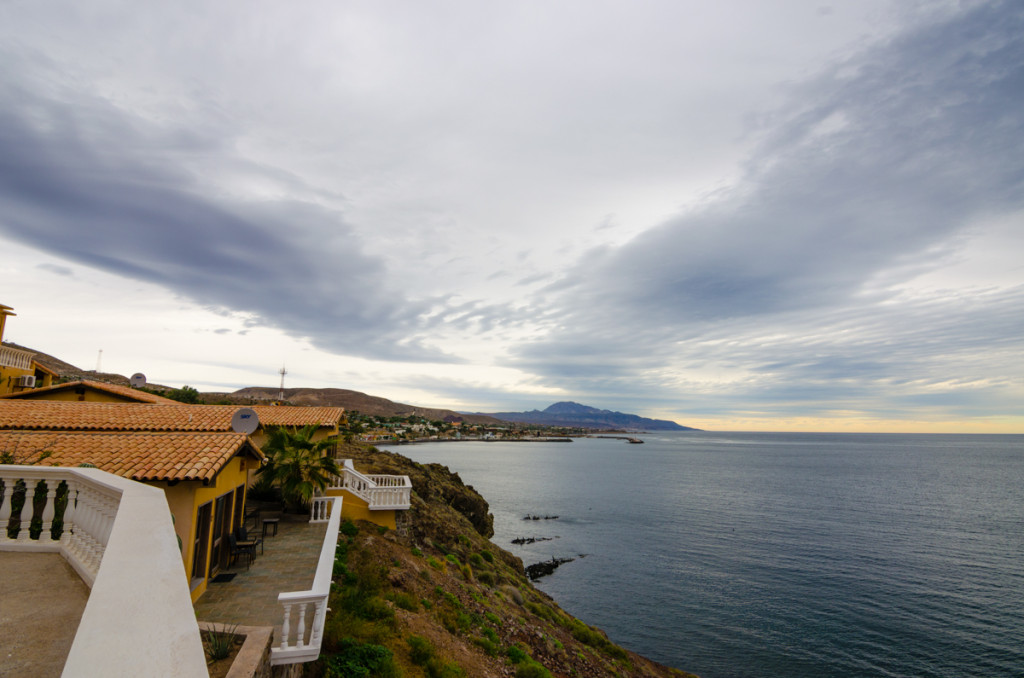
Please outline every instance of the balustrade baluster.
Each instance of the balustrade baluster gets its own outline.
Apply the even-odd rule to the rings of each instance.
[[[84,500],[79,508],[84,509],[83,531],[82,538],[83,550],[81,561],[89,570],[94,571],[98,568],[101,556],[100,545],[96,537],[99,529],[100,517],[98,506],[99,496],[91,487],[84,492]]]
[[[55,504],[58,482],[43,480],[46,490],[46,498],[42,516],[42,531],[39,537],[39,541],[44,542],[48,542],[53,541],[51,532],[53,519],[55,514]]]
[[[77,529],[76,522],[76,513],[78,497],[78,490],[77,483],[69,480],[67,483],[68,494],[63,519],[63,530],[60,539],[63,548],[67,553],[72,554],[77,558],[76,546],[77,548],[75,533]]]
[[[305,620],[306,610],[308,606],[307,602],[302,602],[298,604],[299,606],[299,618],[296,633],[296,647],[300,649],[305,646],[305,632],[306,634]]]
[[[14,487],[16,481],[11,478],[4,479],[4,487],[2,499],[2,503],[0,503],[0,541],[4,541],[8,540],[8,534],[7,529],[12,512],[11,507],[12,498]]]
[[[280,649],[283,650],[287,650],[289,646],[288,642],[290,631],[290,623],[291,603],[286,602],[284,605],[284,616]]]
[[[324,626],[323,616],[326,603],[326,599],[321,599],[314,602],[314,615],[309,645],[319,647],[321,640],[322,630]]]
[[[36,483],[30,480],[25,480],[25,499],[20,511],[20,525],[17,537],[17,542],[26,542],[30,541],[31,522],[34,511],[34,496]]]

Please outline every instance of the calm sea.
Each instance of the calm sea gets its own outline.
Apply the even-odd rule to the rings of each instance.
[[[643,434],[644,446],[617,440],[581,439],[571,443],[437,443],[392,448],[418,461],[444,463],[485,496],[495,516],[495,542],[531,563],[556,557],[577,557],[538,584],[569,612],[606,631],[614,641],[663,663],[711,678],[861,676],[1024,676],[1024,436],[701,433]],[[524,546],[509,543],[519,536],[551,539]],[[557,520],[522,520],[526,514],[559,516]]]

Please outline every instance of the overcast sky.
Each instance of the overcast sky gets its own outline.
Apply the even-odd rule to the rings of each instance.
[[[48,2],[8,0],[0,8],[0,302],[16,309],[4,339],[46,351],[86,369],[145,374],[154,382],[216,391],[279,383],[278,369],[287,365],[286,385],[349,388],[419,405],[478,411],[539,409],[563,399],[718,430],[814,430],[1024,432],[1024,3],[788,0],[577,2]]]

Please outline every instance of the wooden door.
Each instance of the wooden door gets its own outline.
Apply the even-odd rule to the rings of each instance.
[[[207,502],[199,507],[197,511],[195,536],[193,547],[193,562],[191,575],[193,579],[201,579],[207,570],[207,557],[209,552],[208,548],[211,530],[212,508],[212,502]]]
[[[229,543],[227,537],[231,529],[230,514],[230,500],[233,493],[229,492],[219,497],[215,501],[213,523],[213,536],[212,553],[209,576],[214,577],[220,569],[227,566],[230,555]]]

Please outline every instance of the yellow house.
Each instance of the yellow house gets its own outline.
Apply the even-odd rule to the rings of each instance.
[[[7,318],[15,315],[11,307],[0,304],[0,395],[15,393],[38,386],[50,386],[56,375],[50,370],[33,360],[34,353],[12,346],[2,344],[3,334]]]
[[[165,397],[139,390],[130,387],[91,380],[79,380],[59,384],[38,386],[32,389],[1,395],[0,398],[23,400],[46,400],[88,402],[113,402],[181,405],[181,403]]]
[[[52,400],[0,398],[0,452],[12,453],[20,463],[71,466],[88,463],[110,473],[163,488],[176,523],[175,530],[182,543],[182,558],[194,601],[206,590],[207,582],[227,563],[227,536],[244,522],[245,499],[252,476],[266,458],[258,446],[269,436],[264,427],[317,425],[315,440],[337,433],[344,412],[342,408],[264,406],[254,407],[261,424],[250,436],[232,431],[231,421],[238,407],[223,406]],[[396,511],[408,509],[411,485],[405,476],[364,476],[348,463],[326,492],[327,496],[343,496],[342,517],[366,520],[395,529]]]
[[[11,452],[36,465],[73,467],[88,464],[107,472],[163,489],[175,523],[184,568],[189,580],[193,603],[205,592],[209,580],[229,564],[228,535],[243,524],[248,472],[266,459],[245,434],[217,432],[129,432],[0,430],[0,450]]]

